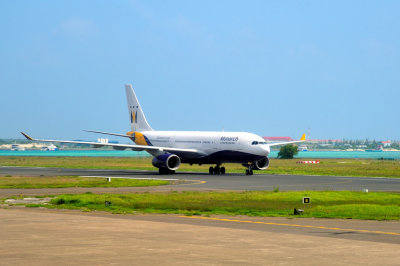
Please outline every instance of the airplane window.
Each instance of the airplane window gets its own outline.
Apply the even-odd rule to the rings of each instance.
[[[257,145],[259,143],[257,141],[253,141],[252,144],[253,145]]]

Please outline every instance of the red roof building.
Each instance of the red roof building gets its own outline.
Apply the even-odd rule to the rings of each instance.
[[[270,136],[266,137],[262,137],[267,141],[292,141],[292,138],[291,137],[283,136],[279,137],[281,136],[268,137]]]
[[[381,141],[381,143],[382,143],[384,147],[390,147],[391,145],[391,141],[389,140],[387,141]]]

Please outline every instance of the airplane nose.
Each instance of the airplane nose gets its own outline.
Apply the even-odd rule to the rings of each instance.
[[[265,145],[264,147],[263,145],[263,149],[265,152],[267,157],[269,155],[270,151],[270,146],[269,145]]]

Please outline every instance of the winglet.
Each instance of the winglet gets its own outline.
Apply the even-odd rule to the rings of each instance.
[[[306,139],[306,134],[303,134],[300,140],[303,141],[307,140]]]
[[[20,132],[25,138],[31,141],[34,139],[32,138],[23,132]]]

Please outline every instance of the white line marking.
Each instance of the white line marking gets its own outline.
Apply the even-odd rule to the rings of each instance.
[[[108,176],[79,176],[82,177],[87,177],[104,178],[116,178],[129,179],[146,180],[156,180],[173,181],[177,181],[180,179],[175,179],[159,178],[142,178],[128,177],[124,177]]]

